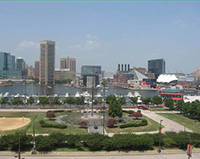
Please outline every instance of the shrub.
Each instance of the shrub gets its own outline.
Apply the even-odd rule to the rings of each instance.
[[[79,121],[78,125],[80,125],[82,127],[87,127],[87,122],[85,121]]]
[[[47,118],[51,119],[51,118],[55,117],[55,111],[47,111],[46,114]]]
[[[144,126],[148,125],[148,123],[146,119],[144,119],[140,122],[132,122],[120,125],[120,128],[135,127]]]
[[[105,121],[107,122],[105,122],[108,127],[113,127],[116,123],[117,125],[117,120],[114,118],[109,118],[109,119]]]
[[[133,110],[129,110],[126,112],[130,115],[131,115],[135,112]]]
[[[137,117],[142,117],[142,113],[138,111],[139,112],[135,112],[133,113],[133,117],[139,118]]]
[[[43,123],[42,122],[41,127],[45,128],[49,128],[53,127],[53,125],[48,123]]]
[[[55,113],[62,112],[66,111],[64,110],[54,110]]]
[[[94,129],[98,129],[98,126],[94,126]]]
[[[41,124],[45,123],[45,121],[43,120],[39,120],[40,125]]]
[[[57,124],[53,124],[53,128],[64,129],[68,127],[65,125]]]

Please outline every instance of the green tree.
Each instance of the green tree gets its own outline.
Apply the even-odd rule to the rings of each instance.
[[[113,101],[116,101],[116,99],[115,95],[110,95],[106,97],[106,103],[109,104]]]
[[[174,103],[173,99],[169,98],[168,97],[165,101],[165,106],[169,108],[170,110],[174,110]]]
[[[126,100],[125,97],[120,97],[118,100],[120,104],[121,105],[125,105],[126,104]]]
[[[19,98],[13,98],[12,103],[11,101],[12,105],[18,105],[16,106],[20,105],[23,105],[23,100]]]
[[[66,97],[63,101],[65,103],[69,104],[71,108],[72,103],[73,104],[75,104],[75,98],[68,96],[70,97]]]
[[[151,98],[149,97],[145,97],[141,98],[143,104],[148,105],[150,104],[151,100]]]
[[[84,97],[78,97],[74,98],[76,99],[75,103],[78,105],[84,105]]]
[[[61,104],[60,99],[59,97],[54,97],[52,101],[51,102],[52,105],[60,105]]]
[[[9,103],[9,101],[7,97],[2,97],[0,100],[0,104],[3,105],[4,105]]]
[[[110,102],[109,107],[108,113],[110,117],[114,118],[117,117],[122,117],[122,109],[120,104],[118,100],[114,100]]]
[[[177,111],[181,111],[184,104],[184,100],[179,100],[176,104],[176,109]]]
[[[44,105],[49,104],[49,98],[47,97],[39,97],[39,105]]]
[[[200,103],[197,107],[197,118],[200,119]]]
[[[35,101],[36,100],[32,97],[29,97],[27,100],[27,104],[33,104]]]
[[[158,96],[154,96],[152,99],[152,103],[157,105],[158,107],[158,105],[163,103],[162,100],[162,98]]]
[[[131,103],[133,105],[137,104],[138,98],[136,97],[130,97]]]

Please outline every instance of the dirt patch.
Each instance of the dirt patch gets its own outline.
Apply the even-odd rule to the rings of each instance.
[[[0,118],[0,131],[4,131],[16,129],[20,128],[29,124],[31,121],[29,118],[6,118],[2,117],[4,118]]]

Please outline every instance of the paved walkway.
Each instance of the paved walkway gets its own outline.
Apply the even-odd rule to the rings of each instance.
[[[169,119],[159,115],[154,112],[148,110],[144,110],[143,109],[142,114],[155,121],[159,123],[160,123],[160,120],[164,120],[162,121],[162,125],[166,128],[163,128],[163,132],[169,131],[173,131],[177,132],[184,131],[192,132],[193,131],[189,129],[180,124],[177,123]]]

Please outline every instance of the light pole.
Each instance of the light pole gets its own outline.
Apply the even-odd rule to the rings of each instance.
[[[21,140],[20,142],[21,138],[21,134],[19,134],[18,138],[19,142],[18,140],[19,144],[18,151],[18,159],[21,159],[21,142],[20,144]]]
[[[159,133],[159,148],[158,152],[161,153],[161,142],[162,128],[162,121],[164,120],[160,120]]]
[[[35,118],[38,116],[35,116],[33,120],[33,154],[36,154],[36,150],[35,149],[36,145],[35,136]]]

